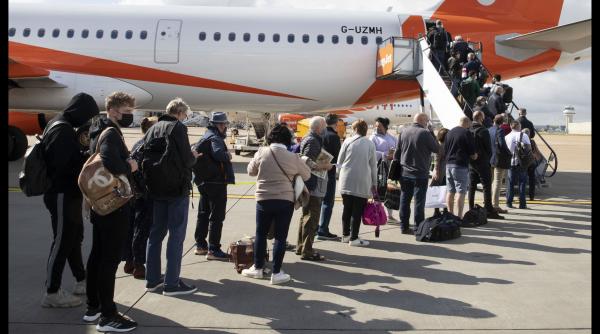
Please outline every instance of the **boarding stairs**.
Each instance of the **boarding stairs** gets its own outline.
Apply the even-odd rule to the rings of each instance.
[[[467,102],[461,107],[451,92],[453,83],[449,74],[444,67],[436,69],[430,59],[436,55],[431,53],[427,39],[423,37],[416,39],[397,37],[390,37],[378,45],[376,79],[381,80],[417,80],[423,92],[427,97],[443,127],[450,129],[458,125],[461,117],[465,115],[465,111],[474,112]],[[551,177],[556,173],[557,165],[557,157],[555,152],[541,135],[536,130],[536,136],[540,138],[551,153],[541,161],[536,172],[538,176],[538,184],[545,185],[545,177]],[[487,72],[487,79],[493,76],[482,63],[482,43],[470,42],[471,47],[482,64],[483,69]],[[518,108],[514,101],[511,101],[509,113]],[[462,95],[457,88],[458,94],[457,98]]]

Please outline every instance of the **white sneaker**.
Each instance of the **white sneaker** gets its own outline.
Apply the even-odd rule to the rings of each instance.
[[[242,270],[241,274],[246,277],[261,279],[263,278],[263,270],[262,268],[258,269],[253,265],[248,269],[246,269]]]
[[[350,236],[342,236],[341,242],[342,241],[344,243],[348,243],[350,240]]]
[[[76,307],[82,304],[82,300],[68,292],[59,289],[56,293],[49,294],[45,293],[43,300],[41,304],[42,307],[57,307],[61,308],[66,307]]]
[[[73,291],[72,293],[75,295],[86,295],[86,281],[85,279],[81,281],[76,283],[74,286]]]
[[[281,284],[290,281],[291,279],[290,275],[285,273],[281,270],[280,271],[280,272],[276,274],[274,272],[271,276],[270,284]]]
[[[359,238],[356,239],[348,242],[349,246],[364,247],[369,245],[369,242],[365,240],[363,240]]]
[[[400,222],[392,216],[389,216],[387,220],[387,223],[390,224],[397,224]]]

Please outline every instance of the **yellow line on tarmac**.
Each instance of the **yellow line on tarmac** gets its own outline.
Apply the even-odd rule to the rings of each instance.
[[[527,201],[528,204],[554,205],[592,205],[592,200],[572,200],[560,201],[538,200],[532,201]],[[253,195],[228,194],[227,198],[234,199],[255,199],[255,195]],[[7,192],[21,192],[20,188],[14,187],[9,187]],[[244,182],[240,183],[235,183],[240,185],[245,184],[254,184],[254,182]],[[519,201],[515,200],[513,204],[517,208]],[[336,201],[341,202],[343,198],[339,197],[336,197]],[[505,199],[499,202],[505,205]],[[195,193],[195,197],[199,197],[197,193]]]

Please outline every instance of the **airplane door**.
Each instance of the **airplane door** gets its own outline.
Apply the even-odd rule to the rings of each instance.
[[[182,22],[181,20],[158,20],[155,44],[155,63],[178,63],[179,57],[179,45],[180,33]]]

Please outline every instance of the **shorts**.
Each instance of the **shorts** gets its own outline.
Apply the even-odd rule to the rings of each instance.
[[[446,172],[446,177],[447,193],[459,193],[463,194],[467,193],[469,185],[469,171],[468,167],[447,167]]]

